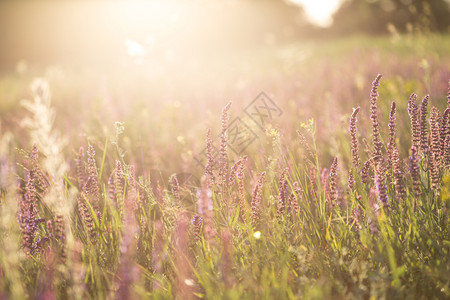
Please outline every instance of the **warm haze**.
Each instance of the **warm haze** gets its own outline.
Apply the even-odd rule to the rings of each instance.
[[[345,0],[340,7],[338,1],[300,1],[305,9],[283,0],[191,0],[138,1],[0,0],[0,299],[134,300],[139,299],[291,299],[450,299],[450,9],[446,0]]]

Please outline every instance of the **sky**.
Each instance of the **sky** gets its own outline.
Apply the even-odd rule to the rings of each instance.
[[[330,25],[332,20],[331,18],[332,14],[336,11],[342,1],[343,0],[291,0],[296,3],[302,4],[305,10],[310,21],[318,25],[322,26],[326,26]]]

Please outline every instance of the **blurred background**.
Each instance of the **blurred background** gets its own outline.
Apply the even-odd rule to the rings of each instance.
[[[340,128],[346,131],[349,112],[356,106],[367,107],[370,84],[378,72],[384,75],[384,84],[380,87],[382,114],[386,117],[392,99],[399,100],[398,109],[405,109],[409,93],[430,94],[435,104],[443,108],[450,71],[450,2],[446,0],[277,0],[105,1],[49,1],[15,0],[0,2],[0,121],[2,130],[17,133],[17,147],[27,145],[27,133],[18,125],[25,112],[19,100],[32,98],[29,86],[34,77],[43,77],[49,81],[56,114],[56,126],[74,143],[69,145],[69,152],[90,140],[101,148],[105,139],[113,134],[115,121],[123,121],[126,129],[122,144],[131,158],[140,157],[140,162],[154,168],[192,170],[196,155],[204,149],[204,137],[208,126],[219,135],[221,108],[232,99],[231,119],[242,115],[245,107],[263,90],[285,113],[271,125],[283,132],[287,139],[295,139],[299,124],[313,118],[323,134],[318,134],[318,142],[328,144],[322,155],[330,157],[340,145],[329,138]],[[249,127],[260,137],[267,133],[250,122]],[[262,149],[267,140],[259,138],[251,147]],[[406,129],[409,121],[405,119],[399,126]]]
[[[86,64],[102,67],[126,63],[124,53],[139,59],[175,64],[190,58],[192,64],[229,57],[237,52],[256,50],[265,47],[302,41],[360,34],[378,35],[396,32],[405,33],[420,27],[431,31],[448,32],[450,24],[450,3],[446,0],[234,0],[211,1],[207,0],[179,1],[173,0],[151,1],[49,1],[16,0],[0,2],[0,70],[5,71],[15,67],[18,61],[23,60],[32,64],[62,63],[68,65],[81,65]]]

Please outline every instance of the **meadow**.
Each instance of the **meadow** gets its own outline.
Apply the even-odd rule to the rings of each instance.
[[[99,67],[47,66],[19,63],[16,69],[0,73],[0,299],[416,299],[450,299],[450,234],[449,229],[450,187],[450,36],[413,34],[376,38],[360,37],[279,45],[204,61],[198,58],[160,61],[147,57],[137,62],[128,57],[106,70]]]

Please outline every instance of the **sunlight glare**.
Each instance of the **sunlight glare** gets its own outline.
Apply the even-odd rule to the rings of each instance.
[[[337,10],[342,1],[343,0],[291,0],[295,3],[301,4],[304,8],[307,15],[310,21],[320,26],[324,26],[325,27],[331,25],[332,21],[331,15]]]

